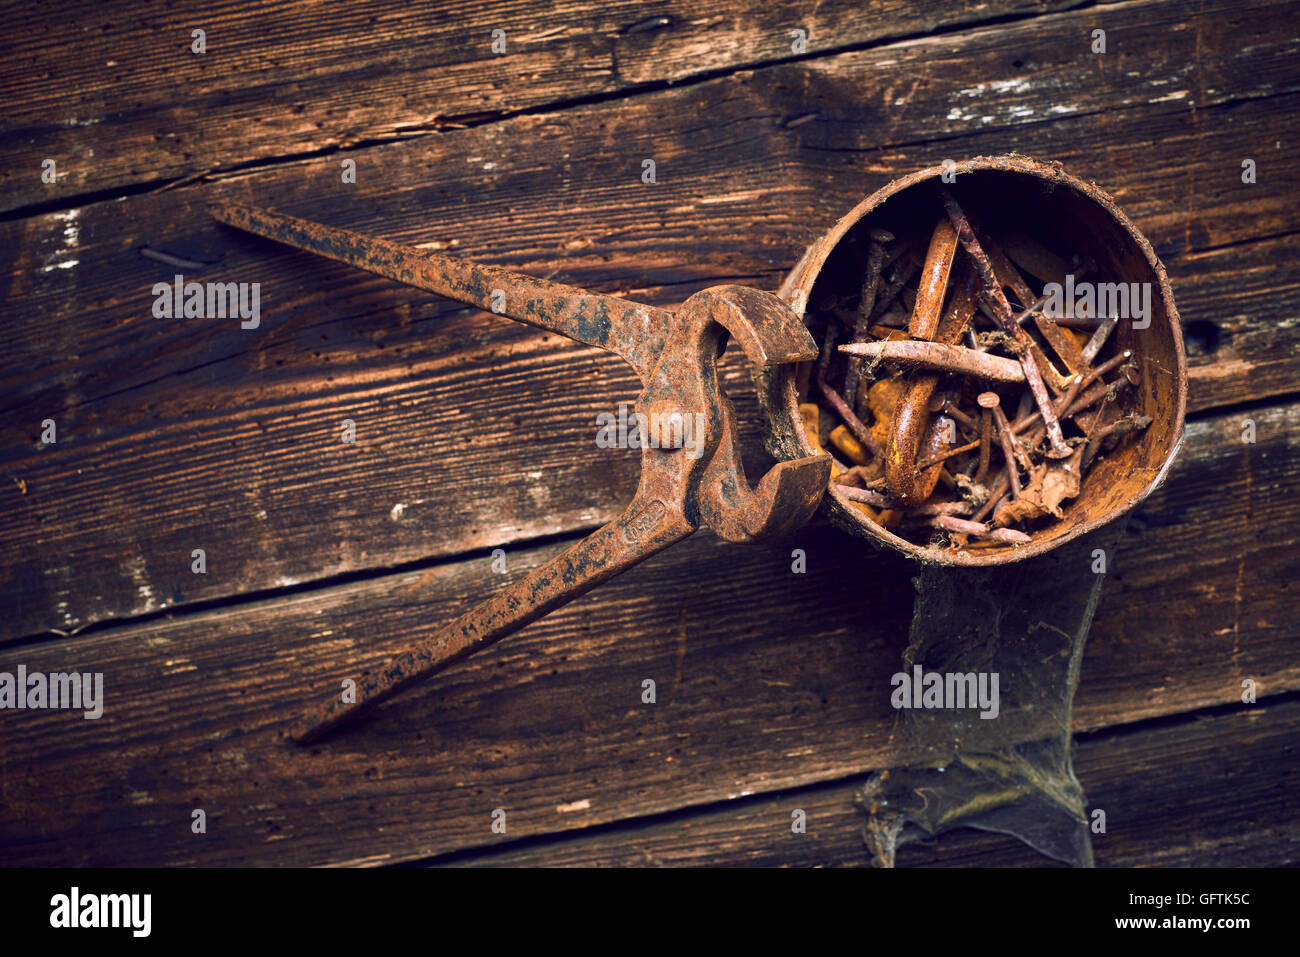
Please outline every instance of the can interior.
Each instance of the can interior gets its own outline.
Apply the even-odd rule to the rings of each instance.
[[[1144,497],[1176,448],[1182,425],[1182,342],[1167,280],[1149,245],[1103,194],[1089,195],[1067,182],[1021,170],[977,169],[959,172],[952,187],[960,202],[991,235],[1019,228],[1068,261],[1075,252],[1095,260],[1098,268],[1087,278],[1096,283],[1150,283],[1150,324],[1137,330],[1133,320],[1121,320],[1112,334],[1117,348],[1132,350],[1142,381],[1130,391],[1124,408],[1150,416],[1152,424],[1095,461],[1082,480],[1080,495],[1062,503],[1063,517],[1034,529],[1032,544],[992,546],[965,553],[969,565],[1008,559],[1013,551],[1038,553],[1083,530],[1109,520]],[[899,236],[916,231],[919,222],[927,232],[943,213],[935,189],[936,173],[856,210],[860,217],[829,252],[806,300],[814,304],[825,291],[848,296],[861,282],[860,257],[851,246],[866,243],[868,227],[881,227]],[[910,552],[936,552],[932,557],[953,561],[954,550],[917,545],[897,536],[839,498],[827,496],[838,519],[859,523],[867,533]],[[810,368],[798,372],[799,402],[807,397]]]

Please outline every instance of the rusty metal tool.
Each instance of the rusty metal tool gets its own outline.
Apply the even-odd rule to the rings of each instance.
[[[543,616],[706,525],[724,540],[739,542],[782,535],[802,525],[818,507],[828,482],[832,459],[825,453],[778,462],[752,489],[741,463],[735,411],[718,384],[716,361],[732,336],[757,370],[817,358],[817,345],[799,317],[776,295],[737,285],[715,286],[694,294],[675,312],[469,262],[244,205],[222,204],[211,207],[212,216],[228,225],[614,352],[634,367],[644,387],[634,406],[651,423],[681,424],[688,415],[703,414],[704,434],[697,457],[665,442],[642,443],[642,470],[637,491],[629,507],[617,518],[444,627],[360,682],[353,702],[335,694],[292,732],[300,743],[313,742],[407,688]]]

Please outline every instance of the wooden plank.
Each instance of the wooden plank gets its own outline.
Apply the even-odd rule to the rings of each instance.
[[[1277,237],[1180,255],[1173,267],[1176,302],[1182,317],[1189,363],[1189,409],[1194,411],[1248,402],[1294,392],[1300,384],[1294,374],[1296,363],[1286,359],[1296,345],[1290,342],[1292,333],[1269,331],[1294,327],[1293,317],[1300,311],[1300,273],[1282,265],[1300,258],[1300,231]],[[1261,321],[1264,316],[1273,316],[1272,321]]]
[[[1088,809],[1106,812],[1106,831],[1092,837],[1097,867],[1229,867],[1292,866],[1300,861],[1300,809],[1292,797],[1300,783],[1300,703],[1289,700],[1216,715],[1087,736],[1077,742],[1076,770],[1088,796]],[[562,835],[536,844],[450,858],[444,863],[463,866],[781,866],[785,867],[870,866],[871,860],[861,833],[862,813],[855,805],[859,782],[838,782],[798,792],[735,800],[719,807],[669,816],[667,820],[622,823],[589,835]],[[897,866],[1055,867],[1060,865],[1011,837],[966,829],[903,847]],[[805,812],[807,832],[794,834],[790,823],[795,809]]]
[[[1093,624],[1085,673],[1090,681],[1127,683],[1133,694],[1126,711],[1136,719],[1166,714],[1169,701],[1177,700],[1185,709],[1239,699],[1243,679],[1256,678],[1264,694],[1278,693],[1291,685],[1271,685],[1254,673],[1264,663],[1247,644],[1254,641],[1285,642],[1294,632],[1295,612],[1277,615],[1267,609],[1300,571],[1296,542],[1300,511],[1287,489],[1296,480],[1282,472],[1295,450],[1294,441],[1286,437],[1291,406],[1239,411],[1222,417],[1189,423],[1176,481],[1172,478],[1140,508],[1128,525],[1126,538],[1108,571],[1106,590]],[[1215,666],[1195,675],[1175,660],[1157,662],[1145,652],[1151,642],[1179,642],[1179,628],[1201,634]],[[1082,699],[1075,711],[1075,728],[1098,728],[1112,723],[1107,712]]]
[[[330,159],[240,179],[239,187],[189,191],[154,203],[137,198],[125,206],[134,237],[123,243],[122,206],[92,207],[77,216],[42,217],[5,235],[6,245],[19,250],[7,298],[39,317],[41,336],[18,338],[14,371],[25,397],[34,383],[69,370],[30,367],[31,360],[47,366],[49,323],[69,324],[71,334],[88,313],[102,330],[105,306],[117,306],[125,279],[151,285],[175,270],[144,259],[123,275],[122,254],[143,244],[212,265],[228,258],[232,236],[216,229],[201,214],[212,198],[274,196],[278,205],[411,241],[457,242],[456,251],[537,269],[555,268],[595,281],[655,286],[654,270],[666,265],[674,283],[716,271],[779,277],[806,243],[862,196],[862,160],[869,160],[874,186],[922,164],[938,162],[935,149],[912,145],[923,135],[955,139],[964,153],[1005,151],[1018,143],[1099,179],[1150,229],[1150,222],[1177,220],[1153,236],[1160,251],[1167,256],[1296,230],[1286,185],[1290,168],[1280,168],[1249,188],[1238,180],[1243,125],[1253,146],[1282,130],[1292,105],[1277,95],[1300,90],[1287,39],[1242,54],[1217,54],[1198,74],[1206,94],[1190,106],[1164,88],[1185,71],[1170,74],[1196,52],[1185,30],[1159,45],[1181,14],[1160,4],[1126,5],[1123,16],[1145,19],[1129,24],[1131,42],[1162,49],[1160,62],[1099,83],[1072,58],[1026,80],[1024,60],[1007,61],[1007,48],[1042,44],[1044,55],[1065,59],[1074,46],[1068,30],[1080,28],[1093,14],[1082,11],[1049,18],[1064,34],[1048,33],[1035,21],[788,65],[626,101],[525,118],[368,154],[373,159],[356,190],[341,188]],[[1266,16],[1213,10],[1202,15],[1201,29],[1228,34],[1223,49],[1255,39]],[[866,82],[882,75],[927,69],[924,79],[901,108],[894,89]],[[649,191],[639,181],[643,148],[659,155],[661,180]],[[1174,157],[1154,177],[1141,158],[1154,140]],[[726,237],[709,269],[686,271],[701,253],[702,240]],[[772,102],[784,103],[812,121],[790,128],[773,120]],[[989,116],[946,118],[964,100],[988,102]],[[951,88],[961,76],[987,75],[989,90]],[[380,213],[358,208],[358,192],[368,199],[390,196]],[[1273,99],[1259,113],[1238,108],[1240,97]],[[583,199],[557,223],[560,200]],[[348,300],[355,294],[332,288],[320,300]],[[763,235],[750,237],[740,222],[761,222]],[[571,147],[557,170],[553,142]],[[1199,202],[1190,209],[1184,184],[1192,183]],[[592,253],[565,257],[558,249],[593,249]],[[701,130],[695,117],[708,113],[715,123]],[[98,207],[108,213],[103,219],[80,220]],[[75,336],[78,345],[119,345]],[[438,186],[429,187],[429,169],[438,169]],[[800,169],[799,183],[790,185],[790,166]],[[670,257],[684,239],[689,255]],[[1231,127],[1226,140],[1215,138],[1215,128]],[[164,363],[154,374],[185,367]],[[371,311],[386,304],[361,299]],[[619,272],[622,264],[636,264],[636,272]],[[438,223],[431,226],[429,210],[437,209]],[[946,56],[936,63],[936,42]]]
[[[546,5],[380,2],[361,10],[337,4],[283,0],[250,6],[179,3],[160,11],[146,2],[40,11],[14,2],[4,14],[8,52],[0,68],[6,107],[0,142],[0,211],[289,156],[334,151],[379,140],[421,135],[566,100],[612,95],[731,69],[1067,6],[1068,0],[951,1],[886,0],[868,5],[835,0],[810,8],[793,2],[691,5],[567,0]],[[56,158],[60,179],[49,186],[40,179],[42,159]],[[205,29],[206,53],[191,52],[193,29]],[[806,48],[795,54],[795,28],[805,30]],[[494,30],[504,30],[504,52],[494,52]]]
[[[64,711],[6,711],[0,745],[0,843],[7,863],[390,863],[846,778],[888,764],[893,713],[888,699],[911,613],[910,565],[818,524],[785,545],[741,547],[697,535],[393,703],[369,722],[313,749],[296,749],[281,738],[304,704],[393,654],[555,552],[559,545],[509,551],[507,575],[493,575],[487,556],[269,600],[3,649],[0,671],[102,671],[106,700],[99,720]],[[1242,447],[1237,413],[1195,424],[1167,482],[1144,507],[1110,571],[1082,671],[1075,728],[1107,726],[1239,701],[1242,677],[1253,677],[1265,696],[1300,689],[1290,624],[1300,613],[1295,592],[1268,584],[1296,572],[1300,404],[1253,410],[1258,444]],[[807,574],[791,574],[790,548],[807,551]],[[208,834],[189,833],[194,808],[207,812]],[[492,811],[507,810],[507,834],[492,833]],[[657,681],[656,704],[640,700],[646,678]]]
[[[815,235],[889,176],[954,155],[1019,149],[1059,159],[1117,191],[1168,258],[1182,310],[1207,348],[1193,360],[1193,408],[1294,393],[1300,371],[1293,359],[1300,293],[1290,152],[1277,152],[1259,184],[1231,186],[1244,140],[1267,142],[1295,113],[1296,93],[1237,101],[1219,84],[1191,109],[1164,97],[1165,56],[1146,74],[1140,57],[1108,91],[1142,105],[1093,116],[1107,100],[1067,55],[1090,12],[1080,11],[1049,36],[1029,23],[950,36],[923,89],[931,107],[890,110],[860,94],[904,60],[917,66],[917,41],[729,77],[683,89],[511,121],[364,151],[374,180],[337,188],[332,158],[194,188],[0,225],[0,248],[15,251],[1,300],[23,305],[11,323],[0,402],[13,429],[1,453],[11,508],[0,511],[6,638],[99,622],[589,528],[611,517],[631,494],[635,461],[592,452],[591,422],[638,391],[631,371],[611,359],[214,226],[203,209],[214,198],[257,199],[323,220],[667,304],[719,279],[773,286]],[[1017,76],[1007,50],[1019,44],[1043,53],[1033,88],[1078,108],[1058,121],[1003,125],[1018,107],[995,110],[998,122],[952,121],[953,130],[977,130],[940,143],[908,143],[949,105],[958,76]],[[142,246],[210,264],[192,278],[262,283],[264,314],[261,328],[245,332],[236,321],[166,321],[151,317],[153,283],[171,280],[177,268],[140,256]],[[1130,38],[1194,53],[1192,34],[1168,30],[1168,12],[1138,4],[1147,20]],[[1211,10],[1200,28],[1246,41],[1242,17]],[[1236,82],[1236,57],[1217,53],[1206,75]],[[658,155],[662,176],[653,188],[640,183],[640,155]],[[772,113],[774,103],[816,119],[789,129]],[[1168,175],[1152,175],[1151,148],[1168,149]],[[61,443],[41,447],[41,422],[56,420]],[[208,574],[189,571],[194,548],[208,552]],[[358,423],[358,444],[340,442],[344,419]]]

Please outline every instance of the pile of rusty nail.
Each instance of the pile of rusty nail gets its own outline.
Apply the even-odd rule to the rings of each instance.
[[[819,451],[827,444],[851,466],[832,468],[831,486],[867,518],[914,543],[969,549],[1020,545],[1032,541],[1032,532],[1062,517],[1065,504],[1078,496],[1084,476],[1096,460],[1151,424],[1149,418],[1131,411],[1141,377],[1131,351],[1116,345],[1116,317],[1048,316],[1043,287],[1095,271],[1095,263],[1076,254],[1071,262],[1019,229],[991,237],[945,186],[937,196],[942,211],[926,245],[924,235],[898,237],[880,228],[860,226],[857,264],[863,273],[858,295],[815,294],[807,319],[822,348],[801,412],[805,433]],[[1026,274],[1041,282],[1037,292]]]

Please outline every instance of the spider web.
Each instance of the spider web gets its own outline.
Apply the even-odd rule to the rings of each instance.
[[[1074,774],[1071,757],[1072,705],[1086,639],[1105,575],[1095,571],[1100,549],[1109,566],[1124,527],[1121,520],[1036,558],[996,568],[924,567],[913,581],[917,594],[909,638],[899,669],[911,676],[916,664],[926,672],[999,674],[999,708],[996,718],[980,718],[978,709],[901,709],[891,740],[894,766],[872,773],[859,794],[867,843],[878,866],[894,866],[899,847],[961,826],[1014,835],[1044,855],[1075,866],[1093,866],[1090,828],[1084,792]]]

